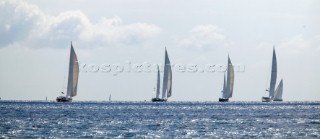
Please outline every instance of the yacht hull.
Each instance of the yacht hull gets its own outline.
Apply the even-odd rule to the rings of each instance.
[[[272,101],[284,101],[281,99],[275,99]]]
[[[166,102],[168,100],[166,99],[156,98],[152,98],[152,100],[150,101],[155,102]]]
[[[57,97],[56,100],[58,102],[72,102],[72,98],[63,97],[59,96],[61,97]]]
[[[227,98],[219,98],[219,102],[228,102],[230,100]]]
[[[271,98],[269,97],[262,97],[262,102],[271,102]]]

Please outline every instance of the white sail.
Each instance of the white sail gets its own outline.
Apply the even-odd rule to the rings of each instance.
[[[226,98],[231,98],[233,94],[234,78],[234,69],[230,59],[228,55],[228,61],[227,72],[226,70],[227,74],[227,79],[224,75],[224,81],[223,96],[221,97]]]
[[[109,101],[111,101],[111,93],[109,96]]]
[[[234,79],[234,69],[230,59],[228,55],[228,78],[229,82],[228,86],[229,90],[228,94],[229,94],[228,98],[231,98],[233,94]]]
[[[226,82],[226,76],[224,73],[224,80],[223,87],[222,96],[223,98],[227,98],[228,97],[227,94],[226,89],[227,91],[226,87],[227,89]]]
[[[277,61],[276,56],[275,49],[273,49],[273,53],[272,64],[272,68],[271,77],[269,91],[269,97],[272,98],[274,97],[275,86],[277,77]]]
[[[282,100],[283,85],[283,79],[281,79],[281,80],[277,87],[275,91],[275,95],[273,99],[274,100]]]
[[[167,88],[167,98],[172,96],[172,72],[171,65],[168,57],[168,65],[169,63],[168,68],[168,81],[167,85],[168,83]]]
[[[160,72],[158,64],[157,67],[157,71],[158,69],[157,74],[157,81],[156,94],[156,98],[159,98],[160,94]]]
[[[162,97],[163,99],[171,96],[172,94],[171,90],[172,88],[172,72],[169,58],[167,52],[166,48],[165,51],[165,62],[164,71],[163,80],[162,93]]]
[[[77,95],[77,87],[79,71],[79,67],[78,60],[76,54],[72,45],[72,42],[71,45],[70,57],[69,66],[68,80],[67,93],[67,97],[72,97]]]

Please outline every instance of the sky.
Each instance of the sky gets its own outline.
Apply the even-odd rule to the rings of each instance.
[[[1,0],[0,5],[0,95],[2,100],[44,100],[47,96],[48,100],[54,100],[61,92],[66,90],[70,44],[72,40],[80,65],[80,70],[78,84],[78,95],[72,99],[79,101],[106,101],[111,93],[112,100],[125,101],[149,101],[154,95],[154,88],[156,84],[155,64],[164,65],[164,53],[166,47],[173,69],[172,97],[168,101],[217,101],[221,94],[224,73],[223,66],[227,64],[228,55],[234,65],[239,68],[235,71],[234,92],[230,101],[261,101],[261,97],[266,95],[266,90],[270,81],[272,52],[274,47],[276,52],[278,65],[277,84],[283,79],[284,88],[282,97],[286,101],[320,101],[320,73],[320,65],[318,65],[320,57],[320,0],[241,0],[237,1],[231,0],[220,1],[216,0],[132,0],[128,1],[122,0],[66,0]],[[111,65],[107,71],[100,68],[107,65]],[[209,70],[208,66],[214,67]]]

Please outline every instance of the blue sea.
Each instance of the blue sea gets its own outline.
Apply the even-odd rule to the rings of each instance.
[[[162,103],[140,102],[78,102],[66,103],[31,101],[2,101],[0,103],[0,138],[102,138],[320,138],[320,102],[273,102],[269,103],[253,102],[230,102],[226,103],[210,102],[170,102]]]

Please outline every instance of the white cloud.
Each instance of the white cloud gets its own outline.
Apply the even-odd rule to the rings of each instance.
[[[320,51],[320,35],[308,36],[307,38],[305,35],[299,34],[298,35],[280,40],[278,43],[262,42],[259,44],[257,48],[259,49],[266,50],[270,50],[270,47],[274,46],[277,48],[279,48],[279,51],[282,51],[286,53],[287,54],[293,55],[300,54],[304,54],[307,52],[316,51]]]
[[[32,30],[33,28],[37,27],[38,23],[38,21],[40,21],[43,16],[37,7],[30,5],[27,4],[23,2],[20,3],[16,1],[1,1],[0,4],[0,34],[1,38],[0,45],[3,46],[7,45],[7,44],[15,42],[15,40],[22,40],[28,36]]]
[[[101,42],[102,41],[106,43],[115,43],[119,42],[124,43],[128,43],[140,41],[146,39],[148,39],[156,35],[160,32],[160,28],[154,25],[143,23],[137,23],[128,25],[124,25],[122,20],[118,17],[108,19],[104,18],[97,24],[88,26],[84,30],[80,35],[80,38],[87,41],[91,41],[95,40],[96,37],[101,38]]]
[[[191,30],[188,36],[180,40],[179,41],[179,45],[185,47],[191,47],[202,48],[213,47],[226,46],[229,44],[226,40],[225,34],[224,36],[222,33],[222,29],[214,25],[201,25],[197,26],[192,29]]]
[[[313,50],[319,51],[320,49],[320,35],[317,35],[312,37],[306,38],[304,35],[300,34],[290,38],[286,39],[281,43],[279,44],[280,48],[284,49],[287,53],[288,52],[292,54],[295,54],[302,53],[306,51],[315,51]]]
[[[6,0],[1,2],[0,3],[0,36],[2,36],[0,44],[3,47],[13,43],[20,43],[32,47],[65,47],[71,40],[81,42],[83,47],[102,46],[129,44],[141,43],[155,36],[161,32],[161,29],[156,25],[145,23],[124,24],[120,17],[104,18],[96,23],[92,23],[88,17],[80,11],[69,11],[63,12],[56,16],[48,15],[41,11],[37,6],[29,4],[23,1],[12,1]]]

